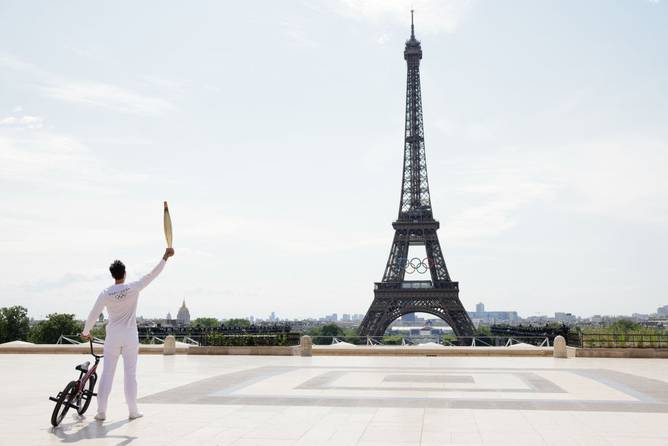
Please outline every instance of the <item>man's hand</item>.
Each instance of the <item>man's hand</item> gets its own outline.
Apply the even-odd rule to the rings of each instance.
[[[163,256],[163,260],[167,261],[168,258],[173,256],[175,253],[174,249],[172,248],[167,248]]]
[[[82,339],[87,340],[88,340],[92,337],[89,335],[85,335],[82,333],[79,334],[79,335]]]

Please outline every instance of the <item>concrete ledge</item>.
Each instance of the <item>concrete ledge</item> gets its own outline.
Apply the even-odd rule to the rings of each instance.
[[[90,349],[88,344],[34,344],[30,345],[13,346],[5,345],[0,345],[0,354],[88,354]],[[163,346],[158,344],[140,344],[139,351],[140,354],[163,354]],[[187,354],[189,347],[176,347],[176,354]],[[103,354],[103,346],[99,344],[94,344],[94,352],[97,354]]]
[[[142,354],[164,354],[164,344],[140,344],[139,353]],[[179,346],[178,343],[174,350],[174,354],[187,354],[191,346]]]
[[[616,358],[668,358],[668,349],[664,348],[584,348],[573,348],[576,357]]]
[[[553,356],[553,347],[520,348],[496,347],[454,347],[426,348],[414,346],[359,346],[347,348],[318,345],[313,345],[312,352],[312,356],[428,356],[493,356],[540,357]]]
[[[318,345],[312,345],[312,356],[487,356],[510,357],[544,357],[553,355],[553,347],[519,348],[497,347],[451,347],[427,348],[412,346],[360,346],[348,348]],[[230,346],[210,347],[185,346],[181,344],[176,347],[175,354],[218,355],[257,355],[280,356],[297,356],[302,354],[302,346],[274,347],[234,347]],[[583,348],[567,347],[568,358],[579,357],[604,358],[668,358],[668,349],[640,348]],[[0,345],[0,354],[89,354],[89,344],[25,344],[23,345]],[[140,344],[139,354],[163,354],[163,344]],[[93,350],[102,355],[103,346],[96,343]]]
[[[298,346],[252,346],[248,347],[234,346],[193,346],[188,349],[188,354],[197,355],[257,355],[280,356],[299,356],[301,353],[301,346],[297,345]]]

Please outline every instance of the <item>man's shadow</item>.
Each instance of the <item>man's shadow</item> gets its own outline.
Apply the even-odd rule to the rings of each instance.
[[[89,422],[84,418],[78,417],[69,423],[62,423],[60,426],[50,429],[50,432],[57,436],[64,443],[74,443],[83,440],[97,438],[117,438],[121,441],[115,446],[126,446],[139,437],[123,435],[108,435],[111,431],[129,423],[132,420],[121,420],[107,424],[97,421]],[[77,431],[77,427],[80,427]]]

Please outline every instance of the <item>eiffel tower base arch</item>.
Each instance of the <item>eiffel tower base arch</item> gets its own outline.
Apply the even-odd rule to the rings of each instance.
[[[427,289],[395,288],[385,289],[377,287],[388,284],[378,283],[374,292],[374,299],[361,324],[358,331],[360,336],[382,336],[393,321],[406,314],[420,312],[431,314],[445,321],[452,329],[456,336],[474,336],[474,329],[468,314],[462,305],[458,295],[459,291],[456,282],[451,282],[452,289],[439,289],[435,288]]]

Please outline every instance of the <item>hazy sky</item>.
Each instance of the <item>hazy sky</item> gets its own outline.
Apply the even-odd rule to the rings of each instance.
[[[139,313],[149,317],[175,313],[184,297],[194,317],[266,316],[273,310],[282,318],[365,312],[373,297],[373,282],[381,279],[393,234],[391,224],[398,211],[401,178],[406,67],[402,49],[409,34],[410,4],[416,9],[416,33],[424,52],[421,70],[427,154],[433,208],[450,273],[460,284],[462,302],[469,309],[482,300],[489,310],[518,310],[522,316],[568,311],[582,315],[651,312],[668,303],[666,284],[668,235],[668,1],[396,1],[382,0],[179,2],[0,1],[0,306],[22,304],[37,319],[52,311],[86,315],[99,291],[110,283],[107,266],[116,257],[126,262],[130,279],[148,271],[163,253],[162,200],[170,200],[177,253],[160,278],[142,294]]]

